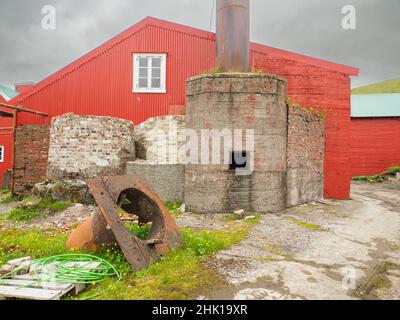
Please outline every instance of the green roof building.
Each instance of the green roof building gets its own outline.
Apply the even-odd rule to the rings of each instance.
[[[9,101],[10,100],[16,96],[19,95],[19,92],[16,91],[7,87],[0,85],[0,95],[5,101]]]

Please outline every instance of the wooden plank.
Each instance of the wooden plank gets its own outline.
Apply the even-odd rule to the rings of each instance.
[[[32,282],[32,281],[40,279],[44,279],[48,280],[47,278],[42,276],[42,277],[38,275],[24,274],[26,275],[18,275],[14,277],[14,279],[19,280],[27,280]],[[71,284],[72,288],[67,292],[66,293],[77,295],[84,290],[85,290],[86,286],[85,284]],[[55,283],[47,282],[46,283],[54,284]],[[45,289],[51,289],[49,288],[51,287],[47,288]]]
[[[63,296],[63,292],[59,290],[52,290],[32,288],[20,288],[12,286],[0,286],[0,296],[4,297],[13,298],[27,299],[32,300],[59,300]]]
[[[3,285],[19,287],[40,288],[50,290],[60,290],[67,293],[73,289],[74,289],[74,285],[70,284],[65,284],[46,282],[42,282],[36,281],[39,279],[35,278],[37,279],[8,279],[0,280],[0,285]]]

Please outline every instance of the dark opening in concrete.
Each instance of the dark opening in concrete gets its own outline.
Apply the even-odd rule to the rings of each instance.
[[[235,151],[230,153],[230,170],[234,170],[242,168],[246,168],[249,161],[250,154],[246,151]]]

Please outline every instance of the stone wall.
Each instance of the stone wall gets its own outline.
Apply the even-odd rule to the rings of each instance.
[[[126,162],[135,160],[134,127],[130,121],[116,118],[91,116],[79,116],[72,114],[67,114],[62,116],[53,118],[51,127],[49,156],[48,161],[47,178],[51,180],[68,179],[84,179],[98,176],[115,175],[123,174],[125,171]]]
[[[186,126],[185,120],[185,116],[173,116],[163,116],[152,118],[135,127],[135,132],[136,152],[137,158],[160,164],[171,164],[184,163],[184,157],[180,155],[178,151],[185,142],[178,139],[178,135],[185,130]]]
[[[288,163],[287,176],[287,206],[290,207],[320,199],[323,197],[324,179],[324,164],[325,130],[324,121],[321,116],[296,106],[289,106],[288,119],[288,154],[287,159]]]
[[[185,183],[185,165],[181,164],[158,164],[149,162],[147,161],[140,160],[133,162],[127,162],[126,174],[143,176],[147,181],[154,192],[158,194],[164,202],[180,200],[178,201],[184,201]]]
[[[50,135],[50,127],[41,125],[27,125],[25,126],[20,126],[16,128],[15,147],[15,161],[14,184],[14,192],[18,194],[23,194],[30,191],[36,183],[38,183],[44,180],[46,176]]]

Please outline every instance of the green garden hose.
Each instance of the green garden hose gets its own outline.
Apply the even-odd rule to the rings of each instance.
[[[95,284],[103,281],[107,277],[117,277],[117,281],[111,286],[115,286],[120,281],[122,277],[119,271],[110,263],[106,260],[99,257],[87,254],[63,254],[32,261],[30,267],[34,267],[37,271],[38,279],[32,281],[32,284],[38,283],[49,282],[61,284],[84,284]],[[18,272],[21,267],[0,278],[1,279]],[[85,299],[90,299],[99,295],[101,293],[91,296]]]

